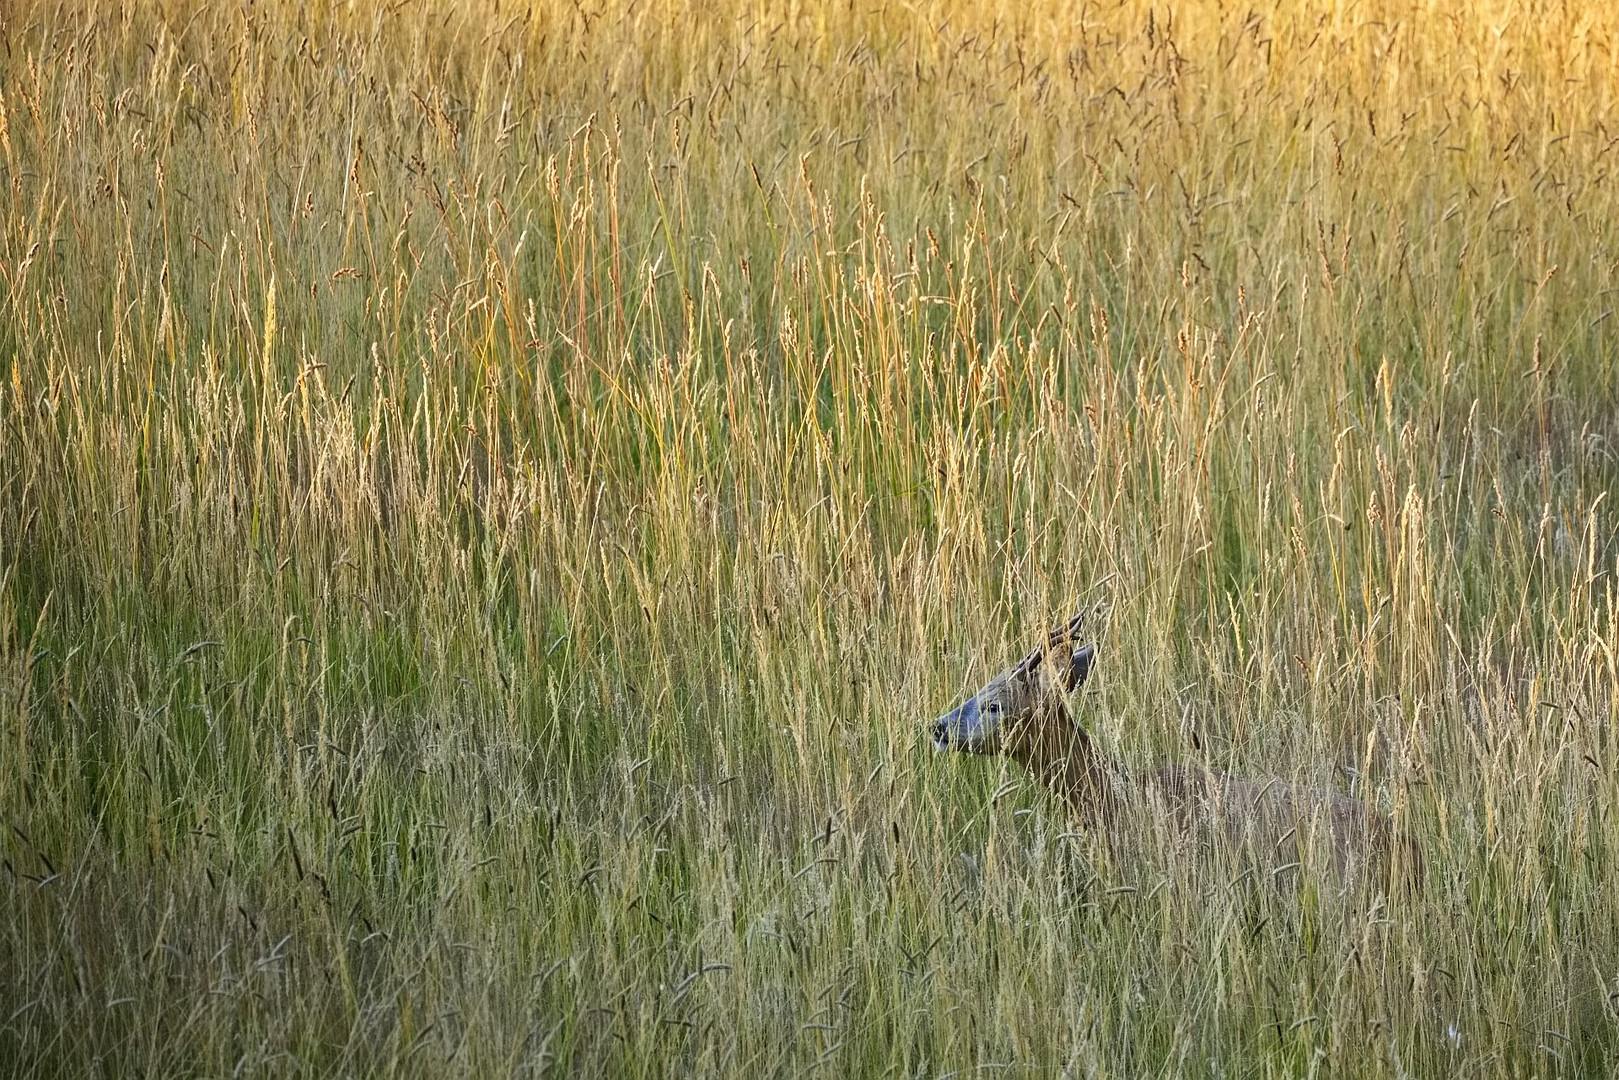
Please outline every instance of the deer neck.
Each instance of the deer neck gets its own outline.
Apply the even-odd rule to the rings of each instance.
[[[1101,752],[1083,728],[1073,720],[1065,704],[1059,700],[1051,703],[1023,737],[1015,741],[1007,751],[1009,756],[1022,765],[1042,784],[1065,802],[1078,820],[1088,828],[1112,818],[1118,798],[1114,779],[1122,774],[1120,767]]]

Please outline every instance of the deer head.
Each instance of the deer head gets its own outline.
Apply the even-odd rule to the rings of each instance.
[[[933,730],[935,748],[982,754],[1013,753],[1022,742],[1044,740],[1047,734],[1032,730],[1042,718],[1072,726],[1060,696],[1077,688],[1088,675],[1095,658],[1095,645],[1073,646],[1073,640],[1079,632],[1081,617],[1077,616],[1064,627],[1051,633],[1046,644],[1032,651],[1017,664],[995,676],[981,690],[935,722]]]

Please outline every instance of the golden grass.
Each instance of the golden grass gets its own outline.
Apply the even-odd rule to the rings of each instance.
[[[1555,3],[1282,5],[856,4],[314,4],[13,6],[0,13],[0,1051],[15,1075],[657,1074],[1531,1075],[1611,1071],[1619,987],[1615,550],[1606,495],[1614,483],[1619,17]],[[1008,770],[930,753],[924,723],[1079,603],[1104,605],[1097,687],[1076,704],[1098,739],[1126,761],[1199,760],[1242,774],[1279,773],[1364,797],[1414,831],[1428,856],[1426,889],[1367,912],[1309,884],[1285,898],[1236,880],[1174,887],[1092,859],[1058,808]]]

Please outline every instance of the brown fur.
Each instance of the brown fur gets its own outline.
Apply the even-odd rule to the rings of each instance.
[[[1344,883],[1367,880],[1386,889],[1397,880],[1410,887],[1420,883],[1424,869],[1419,848],[1389,818],[1353,797],[1279,779],[1245,780],[1195,766],[1169,765],[1134,773],[1107,757],[1069,713],[1064,696],[1084,682],[1096,657],[1094,645],[1071,649],[1079,619],[1052,634],[1047,644],[991,680],[980,692],[936,722],[935,743],[972,753],[1010,756],[1063,801],[1085,828],[1100,831],[1118,855],[1141,849],[1143,828],[1157,826],[1177,848],[1192,848],[1198,854],[1223,853],[1245,867],[1268,870],[1272,877],[1324,865]]]
[[[1308,863],[1317,844],[1329,858],[1332,871],[1344,882],[1356,880],[1367,870],[1371,881],[1385,890],[1397,879],[1409,888],[1420,883],[1423,872],[1420,850],[1390,819],[1356,798],[1279,779],[1247,780],[1195,766],[1169,765],[1133,773],[1103,754],[1054,695],[1031,710],[1032,715],[1008,731],[999,751],[1014,759],[1067,805],[1074,818],[1088,829],[1099,829],[1112,841],[1125,814],[1143,804],[1169,826],[1175,840],[1193,842],[1201,850],[1222,848],[1239,860],[1276,874]]]

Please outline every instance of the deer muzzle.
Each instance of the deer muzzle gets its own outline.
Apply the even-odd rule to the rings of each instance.
[[[990,735],[984,722],[985,718],[978,699],[974,697],[937,719],[933,726],[933,744],[936,751],[957,750],[971,753],[980,752]]]

